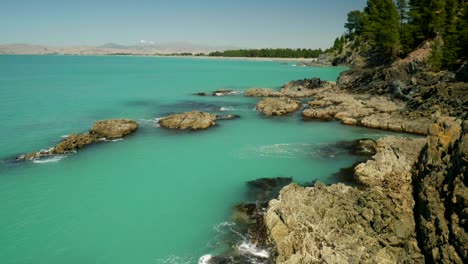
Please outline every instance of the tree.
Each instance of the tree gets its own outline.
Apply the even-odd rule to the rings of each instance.
[[[403,33],[404,24],[405,22],[408,18],[407,14],[408,6],[407,0],[396,0],[396,6],[399,14],[400,20],[400,35],[404,34]]]
[[[392,0],[368,0],[365,10],[367,20],[364,26],[364,36],[375,50],[385,54],[390,54],[395,57],[399,49],[400,42],[399,35],[399,16],[395,5]]]
[[[412,25],[414,40],[415,38],[415,44],[418,45],[423,41],[427,39],[432,39],[436,37],[441,33],[443,29],[445,0],[409,0],[410,10],[409,14],[410,24]]]
[[[345,23],[345,27],[348,31],[348,34],[351,36],[355,35],[353,34],[359,35],[362,33],[363,29],[363,12],[362,12],[358,10],[354,10],[356,11],[352,11],[347,14],[347,22]]]

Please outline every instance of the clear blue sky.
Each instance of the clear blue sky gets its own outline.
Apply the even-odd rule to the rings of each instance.
[[[349,11],[363,8],[367,0],[213,0],[83,0],[2,0],[0,7],[0,44],[19,43],[40,44],[56,46],[69,45],[99,45],[110,42],[125,44],[133,44],[143,39],[159,42],[187,42],[220,46],[253,47],[326,48],[331,45],[335,37],[344,32],[343,24]]]

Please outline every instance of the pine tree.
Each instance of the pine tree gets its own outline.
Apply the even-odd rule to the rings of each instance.
[[[395,5],[392,0],[368,0],[365,10],[367,20],[364,29],[364,37],[368,40],[370,45],[376,50],[386,54],[390,54],[395,57],[398,51],[400,43],[399,38],[399,16]]]
[[[396,4],[400,19],[400,35],[404,34],[403,33],[404,24],[408,17],[407,14],[408,5],[407,0],[397,0],[396,3]]]
[[[410,9],[409,16],[410,22],[412,26],[413,32],[413,36],[415,40],[415,44],[418,45],[424,40],[434,38],[439,36],[443,29],[445,0],[409,0]]]

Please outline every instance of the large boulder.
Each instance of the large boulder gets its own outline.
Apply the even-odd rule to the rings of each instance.
[[[184,113],[171,115],[160,119],[159,124],[163,127],[173,129],[179,129],[183,130],[188,129],[195,130],[202,129],[206,129],[216,124],[216,120],[217,116],[213,114],[208,113],[199,111],[193,111],[189,112]]]
[[[121,138],[130,134],[136,131],[138,127],[137,122],[129,119],[112,119],[108,120],[97,121],[90,130],[90,134],[94,135],[99,138],[114,139]]]
[[[256,107],[257,110],[268,116],[279,116],[299,110],[302,105],[301,101],[293,99],[286,97],[281,97],[279,98],[266,98],[259,102]]]
[[[249,88],[251,89],[247,89],[244,93],[246,96],[253,97],[281,97],[285,95],[282,93],[269,88]]]

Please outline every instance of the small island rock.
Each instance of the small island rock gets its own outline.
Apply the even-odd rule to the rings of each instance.
[[[282,97],[278,98],[267,98],[263,100],[258,103],[256,109],[268,116],[279,116],[296,111],[302,106],[301,101],[292,99],[287,97]]]
[[[189,112],[184,113],[171,115],[160,119],[159,124],[163,127],[173,129],[179,129],[183,130],[188,129],[196,130],[201,129],[206,129],[216,124],[216,115],[204,112],[198,111],[193,111]]]

